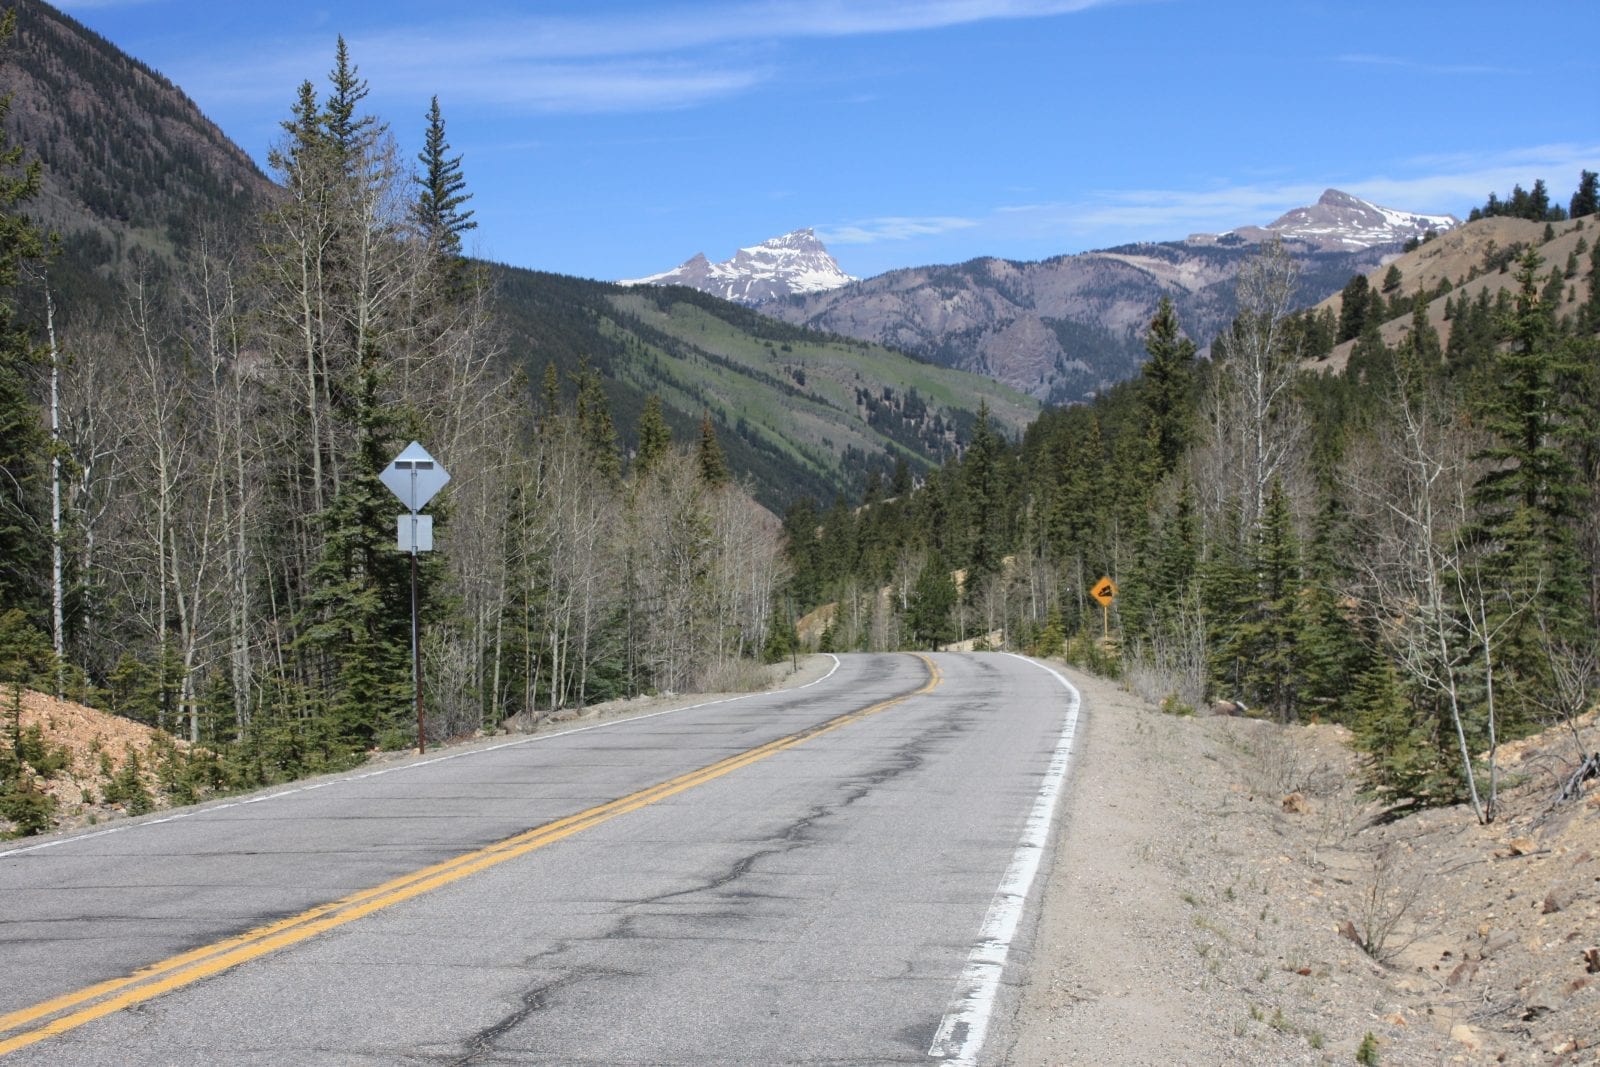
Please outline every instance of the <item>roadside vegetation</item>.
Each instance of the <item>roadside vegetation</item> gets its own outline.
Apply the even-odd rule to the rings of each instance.
[[[1465,802],[1480,822],[1495,820],[1504,783],[1498,746],[1582,714],[1595,698],[1600,599],[1600,229],[1595,224],[1595,174],[1585,171],[1567,209],[1552,204],[1542,181],[1478,213],[1498,219],[1512,205],[1532,239],[1505,249],[1491,241],[1480,260],[1421,289],[1406,286],[1405,270],[1431,251],[1421,241],[1374,280],[1358,276],[1329,307],[1295,308],[1295,261],[1270,244],[1238,278],[1239,317],[1201,359],[1168,303],[1149,324],[1143,374],[1085,405],[1047,411],[1015,442],[982,423],[962,455],[914,486],[873,483],[857,505],[799,503],[785,518],[798,602],[828,605],[826,640],[837,649],[883,649],[993,639],[1119,676],[1150,701],[1182,713],[1218,702],[1281,722],[1319,720],[1347,725],[1365,759],[1361,774],[1393,812]],[[1090,594],[1103,575],[1120,590],[1107,611]],[[1338,346],[1349,355],[1341,370],[1325,369]]]
[[[622,696],[715,686],[768,649],[784,567],[777,524],[733,475],[709,410],[693,434],[674,434],[658,397],[644,403],[625,452],[601,374],[585,365],[563,375],[551,362],[534,382],[512,368],[486,273],[462,257],[462,237],[475,226],[459,156],[451,153],[438,104],[426,116],[424,150],[413,162],[400,158],[388,127],[362,107],[367,88],[341,41],[325,85],[300,85],[269,161],[278,188],[251,217],[202,235],[176,261],[140,260],[118,290],[120,301],[61,330],[48,280],[50,241],[27,217],[43,173],[22,145],[0,142],[0,670],[7,695],[27,685],[161,730],[165,748],[115,760],[106,784],[126,811],[141,807],[151,787],[174,802],[355,765],[374,751],[418,744],[411,678],[411,567],[396,545],[397,502],[377,476],[411,439],[422,442],[454,476],[430,508],[437,550],[420,559],[421,669],[429,739],[463,736]],[[31,833],[49,824],[42,784],[59,779],[48,737],[13,714],[0,744],[0,830]],[[44,295],[39,320],[21,309],[23,295]]]

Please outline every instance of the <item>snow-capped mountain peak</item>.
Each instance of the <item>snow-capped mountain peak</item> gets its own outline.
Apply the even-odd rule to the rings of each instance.
[[[844,273],[811,228],[805,228],[738,250],[732,258],[714,264],[701,252],[673,270],[642,278],[622,281],[618,284],[685,285],[732,301],[752,305],[793,294],[813,293],[838,288],[856,279]]]
[[[1461,225],[1461,220],[1449,215],[1431,215],[1395,210],[1377,205],[1336,189],[1327,189],[1315,204],[1290,210],[1266,226],[1243,226],[1223,234],[1192,234],[1187,243],[1207,245],[1247,242],[1255,243],[1276,238],[1300,242],[1322,252],[1352,252],[1389,245],[1399,245],[1413,238],[1423,238],[1428,232],[1442,233]]]
[[[1335,189],[1327,189],[1314,205],[1293,209],[1264,228],[1286,239],[1298,239],[1327,250],[1351,250],[1401,242],[1423,236],[1430,231],[1441,233],[1460,225],[1460,220],[1450,215],[1428,215],[1394,210],[1377,205]]]

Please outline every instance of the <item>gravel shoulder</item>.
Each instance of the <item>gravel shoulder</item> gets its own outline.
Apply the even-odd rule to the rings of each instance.
[[[1465,808],[1441,809],[1386,823],[1357,792],[1359,764],[1339,726],[1288,726],[1242,718],[1178,718],[1162,714],[1105,680],[1066,670],[1083,695],[1083,717],[1032,952],[1023,963],[1008,1047],[992,1051],[998,1061],[1014,1065],[1352,1064],[1368,1034],[1382,1064],[1489,1063],[1600,1064],[1600,953],[1589,955],[1600,935],[1600,790],[1595,787],[1554,809],[1550,802],[1578,752],[1573,730],[1563,729],[1501,750],[1507,784],[1497,822],[1480,827]],[[1591,750],[1600,736],[1592,712],[1579,724]]]

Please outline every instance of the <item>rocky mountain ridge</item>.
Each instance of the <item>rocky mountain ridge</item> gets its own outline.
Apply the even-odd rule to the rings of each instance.
[[[1280,239],[1301,264],[1299,304],[1312,305],[1340,289],[1354,273],[1369,271],[1400,251],[1405,240],[1455,225],[1453,217],[1420,215],[1383,208],[1331,189],[1314,205],[1293,210],[1266,227],[1244,227],[1220,235],[1198,234],[1181,241],[1138,243],[1033,262],[980,258],[962,264],[899,269],[835,289],[762,303],[758,310],[788,322],[897,347],[943,365],[985,374],[1050,403],[1082,401],[1137,373],[1144,357],[1142,335],[1163,296],[1172,298],[1185,332],[1204,349],[1235,317],[1234,276],[1265,240]]]
[[[1272,237],[1303,242],[1321,251],[1357,250],[1404,243],[1413,239],[1420,240],[1430,233],[1441,234],[1462,224],[1454,215],[1431,215],[1405,212],[1379,206],[1335,189],[1327,189],[1314,205],[1292,209],[1265,227],[1244,227],[1231,232],[1247,240],[1258,242]],[[1204,241],[1206,235],[1196,235],[1189,240]]]
[[[1163,295],[1173,299],[1186,332],[1204,348],[1234,318],[1233,277],[1264,240],[1282,239],[1302,263],[1301,301],[1310,305],[1337,291],[1353,274],[1374,269],[1407,242],[1460,225],[1453,216],[1397,211],[1330,188],[1312,205],[1295,208],[1265,226],[1244,226],[1219,234],[1194,234],[1182,241],[1148,242],[1025,263],[986,256],[961,264],[904,268],[859,281],[846,276],[809,228],[746,248],[719,264],[699,254],[673,270],[623,284],[683,285],[746,305],[789,323],[898,348],[939,364],[986,375],[1050,403],[1081,401],[1136,373],[1143,360],[1142,334]]]
[[[619,283],[625,285],[684,285],[735,302],[752,305],[784,297],[828,291],[857,280],[843,271],[811,228],[803,228],[738,250],[731,259],[713,264],[702,252],[670,271]]]

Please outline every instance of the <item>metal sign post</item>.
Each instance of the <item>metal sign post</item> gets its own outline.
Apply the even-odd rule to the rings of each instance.
[[[450,480],[450,475],[418,442],[411,442],[378,477],[409,510],[409,516],[401,515],[397,522],[397,545],[400,551],[408,551],[411,558],[411,636],[412,669],[417,717],[417,733],[419,753],[426,754],[425,719],[420,668],[418,598],[418,553],[432,550],[432,517],[417,514]]]

